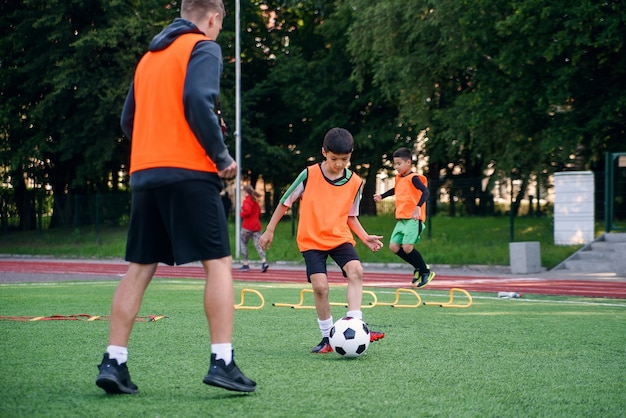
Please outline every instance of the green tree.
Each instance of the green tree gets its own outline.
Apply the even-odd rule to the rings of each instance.
[[[266,181],[271,181],[276,191],[282,191],[304,166],[321,159],[321,141],[326,131],[335,126],[345,127],[355,135],[356,148],[352,161],[352,168],[367,180],[362,203],[362,213],[375,213],[375,206],[370,196],[374,193],[375,177],[385,161],[380,157],[389,152],[399,140],[404,143],[408,129],[398,122],[398,112],[368,80],[359,86],[351,77],[353,68],[350,57],[346,52],[346,33],[351,19],[350,7],[333,2],[309,4],[308,6],[274,9],[278,24],[270,31],[281,47],[272,49],[271,67],[266,79],[255,85],[246,97],[254,103],[251,114],[260,116],[254,124],[265,135],[266,157],[255,155],[255,160],[266,162],[263,174]]]
[[[413,124],[428,130],[428,151],[432,173],[457,173],[473,175],[489,170],[496,175],[513,175],[526,183],[531,172],[546,174],[566,168],[588,168],[601,158],[604,151],[617,149],[624,141],[624,66],[625,12],[618,2],[566,1],[539,1],[521,2],[494,0],[474,1],[465,0],[423,1],[391,0],[382,4],[350,0],[355,18],[349,32],[349,48],[356,65],[355,72],[358,77],[372,76],[374,82]]]
[[[120,136],[119,115],[137,60],[163,21],[169,20],[176,12],[171,4],[159,0],[130,2],[119,0],[34,1],[3,2],[1,47],[4,52],[0,81],[0,93],[3,98],[1,123],[5,146],[2,150],[2,164],[9,167],[7,175],[15,191],[17,202],[30,202],[20,206],[20,221],[31,218],[32,201],[25,196],[29,187],[50,185],[55,202],[51,226],[67,225],[71,216],[72,206],[66,198],[71,194],[99,191],[118,186],[118,172],[128,168],[128,143]],[[21,225],[27,228],[34,225]]]

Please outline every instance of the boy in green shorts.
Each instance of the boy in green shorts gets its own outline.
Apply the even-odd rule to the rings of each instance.
[[[415,250],[415,244],[419,243],[421,235],[425,227],[426,215],[426,203],[430,195],[427,185],[427,178],[412,171],[412,154],[409,149],[404,147],[396,150],[393,154],[394,166],[397,172],[395,179],[395,187],[381,194],[374,194],[373,199],[378,202],[387,197],[395,195],[396,199],[395,215],[397,222],[390,239],[389,249],[414,267],[412,284],[416,284],[418,288],[424,287],[435,277],[435,273],[430,270],[419,251]]]

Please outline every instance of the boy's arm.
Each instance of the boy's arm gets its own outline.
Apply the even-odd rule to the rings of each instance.
[[[259,243],[263,249],[268,249],[272,242],[275,229],[278,223],[287,211],[292,206],[295,201],[301,197],[304,191],[304,184],[308,176],[308,169],[305,168],[291,185],[281,198],[267,226],[265,231],[260,238]]]
[[[418,176],[414,176],[412,179],[412,183],[414,187],[421,191],[422,193],[420,200],[417,204],[418,206],[422,206],[423,204],[427,202],[430,195],[430,192],[427,186],[422,182]]]
[[[427,202],[430,195],[430,192],[428,188],[420,179],[417,175],[412,178],[412,183],[416,188],[422,192],[421,197],[414,210],[413,214],[412,219],[417,220],[416,221],[420,219],[420,216],[423,205]]]
[[[278,223],[287,211],[289,207],[281,203],[279,203],[266,227],[265,232],[260,236],[259,243],[264,250],[268,250],[272,242],[275,229]]]
[[[384,236],[369,235],[364,229],[359,220],[357,216],[348,216],[348,224],[350,228],[369,249],[374,252],[379,251],[383,247],[383,243],[380,241]]]
[[[391,188],[382,194],[374,194],[373,197],[375,202],[379,202],[383,199],[387,197],[392,196],[395,194],[395,188]]]

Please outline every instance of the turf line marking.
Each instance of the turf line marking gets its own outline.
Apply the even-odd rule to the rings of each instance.
[[[609,303],[585,301],[543,300],[523,298],[517,299],[504,299],[493,296],[471,296],[475,299],[497,300],[508,301],[514,303],[526,302],[539,303],[549,303],[579,305],[617,307],[626,308],[626,304],[618,303]],[[12,286],[31,287],[39,286],[43,287],[52,286],[98,285],[117,285],[117,281],[111,280],[103,281],[80,281],[40,282],[18,283],[0,283],[0,287],[8,287]],[[273,289],[298,288],[302,288],[304,284],[286,283],[269,284],[265,283],[256,283],[254,287]],[[165,284],[194,284],[196,285],[204,283],[204,279],[184,279],[178,280],[158,279],[158,283]],[[391,294],[395,295],[395,290],[381,290],[376,287],[375,292],[383,294]],[[429,296],[440,297],[449,297],[448,292],[444,293],[429,293]],[[242,287],[246,286],[250,287],[250,282],[236,282],[235,287],[239,286]],[[345,288],[345,286],[333,286],[336,288]]]

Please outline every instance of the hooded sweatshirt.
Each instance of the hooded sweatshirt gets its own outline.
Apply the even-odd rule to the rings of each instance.
[[[193,23],[181,18],[177,18],[151,41],[147,55],[165,50],[183,35],[190,34],[195,35],[184,37],[186,41],[192,39],[193,46],[185,67],[180,67],[184,74],[175,73],[170,76],[183,83],[181,97],[173,98],[167,93],[152,95],[161,100],[181,100],[186,125],[180,131],[182,137],[196,137],[195,159],[203,149],[210,163],[205,167],[184,168],[185,164],[153,163],[149,167],[144,163],[138,168],[133,167],[133,153],[150,153],[150,147],[162,146],[163,141],[171,141],[172,149],[178,146],[174,138],[159,138],[158,134],[153,137],[133,138],[137,118],[145,115],[136,114],[137,108],[136,96],[141,101],[146,99],[136,95],[145,93],[137,83],[142,74],[142,62],[138,65],[137,72],[128,93],[121,116],[121,127],[124,133],[131,141],[131,189],[138,190],[161,186],[187,180],[201,180],[214,181],[215,172],[229,166],[233,161],[224,142],[219,119],[214,111],[220,88],[219,84],[222,68],[222,55],[220,46],[215,42],[206,38]],[[174,46],[184,52],[185,47],[180,47],[182,40]],[[180,57],[184,65],[186,57]]]

